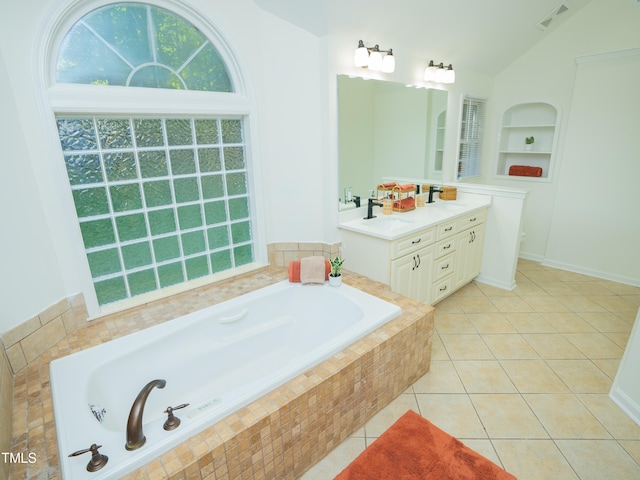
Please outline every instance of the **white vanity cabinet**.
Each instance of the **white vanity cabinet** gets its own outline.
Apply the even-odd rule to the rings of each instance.
[[[482,255],[484,243],[484,236],[486,215],[486,211],[481,211],[460,219],[458,224],[459,232],[457,236],[457,267],[455,271],[453,288],[455,290],[463,286],[469,282],[479,274],[482,262]]]
[[[408,237],[391,242],[391,255],[389,283],[393,291],[414,299],[429,303],[429,292],[432,281],[432,268],[434,257],[434,248],[435,230],[432,228]]]
[[[482,208],[469,213],[450,215],[432,223],[429,227],[412,231],[395,238],[388,239],[347,228],[342,229],[342,241],[343,253],[348,269],[378,281],[389,285],[393,291],[425,303],[434,304],[441,300],[470,281],[479,274],[481,265],[484,239],[484,226],[488,209]]]

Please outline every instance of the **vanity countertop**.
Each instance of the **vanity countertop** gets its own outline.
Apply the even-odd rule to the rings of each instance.
[[[375,207],[373,212],[376,217],[371,219],[363,219],[366,214],[366,205],[356,210],[360,215],[353,219],[356,209],[349,212],[351,218],[343,219],[338,224],[338,228],[387,240],[395,240],[419,231],[490,206],[492,198],[488,195],[462,194],[459,191],[457,200],[447,201],[438,199],[424,207],[418,207],[408,212],[395,212],[390,215],[383,215],[381,207]]]

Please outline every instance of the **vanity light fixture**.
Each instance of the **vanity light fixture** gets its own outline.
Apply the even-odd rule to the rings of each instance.
[[[392,49],[386,50],[380,50],[379,45],[376,45],[372,47],[366,47],[361,39],[360,40],[354,54],[354,65],[357,67],[367,68],[374,71],[381,71],[384,73],[392,73],[395,69],[395,60]]]
[[[424,81],[430,81],[440,83],[455,83],[455,73],[451,64],[444,66],[443,62],[436,65],[432,59],[429,64],[425,70],[424,77]]]

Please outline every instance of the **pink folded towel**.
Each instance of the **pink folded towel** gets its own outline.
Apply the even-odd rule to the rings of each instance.
[[[312,256],[303,258],[300,261],[300,280],[302,284],[322,284],[325,280],[325,265],[326,259],[322,256]]]

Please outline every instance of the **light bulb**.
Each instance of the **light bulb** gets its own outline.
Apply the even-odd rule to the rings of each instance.
[[[367,49],[364,45],[362,41],[360,41],[358,46],[355,51],[354,58],[354,63],[356,67],[366,67],[369,63],[369,54]]]
[[[390,73],[394,72],[395,68],[395,58],[390,50],[389,52],[383,59],[381,68],[382,72],[386,73]]]
[[[375,49],[370,53],[369,60],[369,67],[368,67],[370,70],[377,71],[381,70],[382,66],[382,55],[380,51],[376,49]]]

